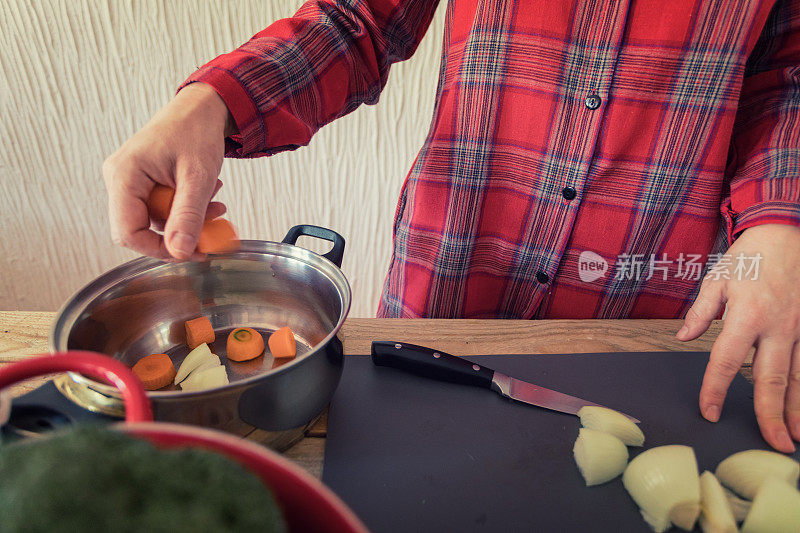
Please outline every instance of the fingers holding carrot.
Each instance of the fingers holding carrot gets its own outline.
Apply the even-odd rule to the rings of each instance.
[[[166,248],[162,236],[150,229],[150,220],[146,203],[152,181],[138,170],[118,161],[119,156],[112,156],[103,164],[103,172],[108,192],[109,220],[112,237],[115,243],[143,254],[161,259],[168,259],[170,255]],[[136,186],[125,186],[130,181]]]
[[[202,226],[199,235],[196,240],[196,252],[191,253],[193,259],[202,259],[204,254],[213,253],[223,253],[235,251],[239,246],[239,241],[234,227],[228,220],[217,218],[226,212],[224,204],[217,202],[210,202],[206,210]],[[158,184],[153,187],[148,200],[149,215],[155,226],[159,229],[167,227],[170,223],[176,191],[169,187]],[[212,196],[216,194],[221,186],[221,181],[217,180]]]
[[[195,250],[205,218],[206,210],[216,187],[216,175],[210,175],[211,169],[197,166],[192,161],[180,160],[176,162],[176,187],[171,210],[165,226],[164,235],[165,243],[168,250],[173,257],[184,260],[190,259]]]
[[[147,255],[162,258],[188,259],[192,257],[207,208],[217,186],[217,179],[224,159],[226,131],[235,131],[230,126],[232,119],[226,105],[213,88],[203,83],[193,83],[183,89],[137,133],[129,139],[107,159],[103,166],[103,174],[109,194],[109,217],[113,234],[117,243]],[[150,229],[151,223],[146,204],[155,182],[176,188],[172,209],[173,216],[168,216],[163,237]]]
[[[147,203],[148,207],[149,215],[154,222],[161,222],[162,229],[169,216],[175,196],[175,189],[169,186],[156,183],[150,192]],[[205,216],[205,220],[217,218],[226,212],[226,208],[224,204],[220,202],[210,202],[206,210]],[[223,185],[221,180],[217,179],[214,190],[211,196],[212,200],[219,191]]]

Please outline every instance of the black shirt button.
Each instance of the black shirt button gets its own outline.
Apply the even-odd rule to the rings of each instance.
[[[545,272],[540,271],[536,274],[536,278],[539,283],[544,284],[548,283],[550,278],[549,277]]]
[[[587,97],[585,101],[586,107],[591,110],[597,110],[600,106],[602,101],[599,95],[593,94]]]
[[[562,195],[566,200],[570,201],[574,199],[577,195],[577,191],[572,187],[568,186],[564,187],[562,191]]]

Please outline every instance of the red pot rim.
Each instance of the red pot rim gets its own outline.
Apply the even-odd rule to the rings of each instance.
[[[368,529],[348,506],[334,493],[317,479],[287,459],[253,442],[213,430],[178,424],[158,422],[115,423],[116,428],[164,447],[170,448],[187,446],[215,451],[237,461],[260,478],[269,487],[277,501],[291,530],[309,532],[308,525],[296,530],[297,519],[312,520],[319,519],[320,531],[335,533],[368,533]],[[308,510],[313,510],[313,515],[309,515]]]
[[[257,444],[219,431],[180,424],[153,422],[150,403],[141,384],[129,368],[108,356],[90,352],[74,351],[27,359],[0,369],[0,390],[22,380],[59,371],[80,371],[99,379],[105,379],[120,389],[126,404],[126,422],[111,425],[117,429],[145,439],[158,446],[168,448],[193,447],[220,453],[237,462],[259,477],[272,492],[291,530],[303,533],[314,531],[337,533],[368,533],[367,529],[352,511],[329,489],[305,471],[279,455]],[[0,411],[7,406],[7,402],[1,402]]]

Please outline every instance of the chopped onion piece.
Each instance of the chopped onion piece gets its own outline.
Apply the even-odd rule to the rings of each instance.
[[[693,449],[687,446],[671,445],[658,447],[642,452],[630,462],[622,477],[624,486],[639,507],[644,518],[656,532],[660,533],[668,529],[671,523],[687,531],[692,530],[700,512],[700,485],[696,459]]]
[[[737,533],[737,528],[735,519],[723,489],[716,477],[710,471],[705,471],[700,477],[701,503],[701,514],[699,518],[700,525],[704,533]]]
[[[736,521],[741,522],[744,520],[752,505],[752,501],[741,498],[729,489],[723,486],[723,490]]]
[[[753,499],[764,481],[770,477],[776,477],[785,481],[791,486],[796,487],[800,474],[800,463],[780,453],[763,450],[746,450],[732,455],[725,459],[718,465],[715,473],[720,482],[738,494],[748,499]]]
[[[222,365],[217,356],[215,356],[216,360],[209,360],[203,363],[198,367],[194,370],[192,372],[189,377],[191,378],[194,374],[202,372],[202,371],[222,366]]]
[[[218,366],[220,363],[219,357],[212,353],[208,345],[204,343],[199,345],[188,353],[180,365],[173,383],[178,384],[184,380],[194,371],[208,362],[215,362]]]
[[[207,390],[223,386],[229,383],[225,367],[221,365],[217,365],[210,368],[194,372],[180,384],[182,390],[187,391]]]
[[[628,457],[628,452],[624,443],[614,435],[587,428],[580,428],[578,437],[575,443],[573,451],[575,460],[587,486],[602,484],[620,475],[626,468]]]
[[[609,433],[617,437],[625,444],[631,446],[642,446],[645,439],[641,429],[630,419],[618,411],[603,407],[595,406],[584,406],[578,412],[582,425],[585,427]]]
[[[657,533],[661,533],[669,529],[672,526],[669,516],[662,516],[658,518],[658,519],[650,515],[646,510],[640,509],[643,518],[650,527]]]
[[[797,533],[800,529],[800,493],[795,487],[791,486],[783,480],[775,477],[770,477],[763,481],[753,501],[752,507],[745,520],[742,527],[742,533]]]

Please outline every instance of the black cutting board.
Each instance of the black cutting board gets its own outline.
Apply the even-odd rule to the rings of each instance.
[[[374,533],[397,532],[650,531],[618,478],[602,486],[586,488],[571,453],[579,426],[579,418],[506,400],[488,390],[430,380],[390,368],[374,366],[368,356],[346,356],[342,379],[332,402],[328,422],[323,481],[345,501]],[[694,447],[701,470],[712,469],[730,453],[752,448],[768,448],[758,432],[752,405],[752,386],[740,375],[732,382],[721,420],[715,425],[702,419],[696,402],[708,353],[621,353],[617,354],[475,356],[467,359],[510,375],[614,408],[639,418],[646,438],[645,449],[664,444],[685,444]],[[643,448],[629,448],[631,459]]]

